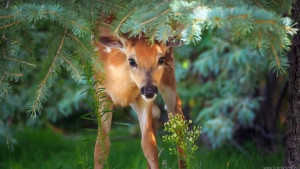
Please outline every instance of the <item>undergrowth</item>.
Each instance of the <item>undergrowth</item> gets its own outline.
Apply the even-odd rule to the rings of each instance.
[[[89,133],[85,131],[83,133],[74,135],[70,134],[65,135],[54,133],[47,129],[32,130],[26,129],[17,133],[18,144],[10,148],[10,154],[7,145],[0,145],[0,168],[3,169],[75,169],[93,169],[93,153],[95,138],[95,133]],[[220,149],[212,150],[203,145],[199,145],[199,149],[194,153],[194,157],[191,168],[198,169],[261,169],[264,167],[281,166],[283,157],[283,150],[281,149],[270,154],[259,152],[250,141],[243,147],[250,153],[246,156],[231,146],[225,147]],[[140,137],[131,137],[128,130],[123,127],[121,128],[114,128],[111,133],[111,138],[112,142],[110,154],[108,161],[112,169],[142,169],[146,168],[146,162],[140,144]],[[158,143],[160,155],[159,159],[161,168],[168,169],[172,169],[177,168],[176,156],[168,154],[170,153],[162,147],[167,147],[166,143],[162,142],[161,136],[158,136]]]

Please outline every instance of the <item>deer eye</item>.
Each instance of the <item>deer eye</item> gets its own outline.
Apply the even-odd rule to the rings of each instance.
[[[161,57],[160,59],[159,57],[158,64],[161,65],[165,63],[165,57]]]
[[[134,59],[130,58],[129,60],[128,58],[130,66],[134,67],[138,66],[137,65]]]

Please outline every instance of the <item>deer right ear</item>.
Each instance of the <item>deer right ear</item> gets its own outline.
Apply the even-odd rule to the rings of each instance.
[[[123,45],[121,41],[115,38],[111,37],[100,37],[99,40],[100,43],[105,46],[110,48],[114,48],[123,49]]]

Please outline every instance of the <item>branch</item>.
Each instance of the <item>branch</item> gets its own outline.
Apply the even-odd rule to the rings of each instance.
[[[78,79],[81,79],[81,76],[79,72],[73,64],[65,57],[61,54],[60,56],[66,61],[75,73]]]
[[[275,5],[279,6],[279,5],[276,1],[272,0],[271,0]]]
[[[5,16],[0,16],[0,19],[9,18],[13,17],[15,15],[9,15]]]
[[[73,35],[69,33],[66,34],[72,38],[77,42],[89,53],[90,52],[86,46],[76,37]]]
[[[119,30],[121,26],[126,20],[127,18],[128,20],[128,17],[137,9],[135,8],[129,12],[120,22],[116,29],[115,30],[113,34],[116,35]]]
[[[264,8],[260,3],[255,0],[252,0],[258,5],[256,6],[260,6],[259,7],[264,9]]]
[[[267,24],[265,23],[270,24],[274,24],[277,22],[274,20],[254,20],[255,23],[260,24]]]
[[[4,72],[1,77],[0,82],[0,86],[5,77],[6,73],[7,72]]]
[[[13,58],[9,57],[8,57],[4,55],[4,59],[5,58],[9,60],[10,60],[21,63],[31,66],[36,67],[36,65],[25,61]]]
[[[279,68],[280,66],[281,68],[281,62],[280,64],[279,56],[278,56],[273,44],[272,43],[270,40],[270,44],[273,54],[274,52],[274,56],[276,60],[276,62]]]
[[[1,27],[0,26],[0,30],[6,28],[17,24],[21,22],[22,21],[15,21],[15,22],[5,25]]]
[[[148,23],[162,16],[163,15],[164,15],[172,10],[170,9],[168,9],[166,10],[160,14],[152,18],[141,23],[140,25],[143,25]]]
[[[260,30],[259,28],[258,35],[258,43],[257,41],[258,45],[258,49],[261,49],[261,43],[262,35]]]
[[[21,73],[8,73],[6,72],[7,75],[18,76],[18,77],[22,77],[24,75]]]
[[[82,29],[88,31],[89,32],[93,32],[88,29],[90,28],[88,28],[84,26],[83,26],[77,22],[73,20],[65,18],[65,17],[59,15],[57,16],[64,20],[70,22],[72,24],[76,25]]]
[[[109,2],[102,0],[97,0],[99,1],[110,5],[113,6],[117,7],[121,9],[127,9],[119,5]]]
[[[53,69],[57,59],[60,54],[62,47],[64,43],[67,32],[67,27],[64,32],[64,34],[59,46],[58,50],[57,51],[53,61],[44,79],[43,79],[37,92],[37,96],[32,107],[30,111],[35,112],[36,112],[38,105],[39,104],[42,93],[42,92],[49,77],[51,73],[52,71],[53,73]]]
[[[1,84],[5,78],[7,74],[8,75],[21,77],[24,75],[21,73],[13,73],[3,72],[3,73],[0,80],[0,86]]]

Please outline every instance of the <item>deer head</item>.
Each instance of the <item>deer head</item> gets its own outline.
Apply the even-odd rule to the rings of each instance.
[[[136,38],[129,39],[121,38],[115,39],[111,37],[100,37],[100,43],[105,46],[109,48],[116,48],[120,50],[125,54],[127,58],[128,64],[131,80],[135,82],[135,83],[139,89],[143,99],[147,101],[151,101],[155,99],[157,95],[158,91],[158,86],[163,73],[166,59],[165,55],[168,50],[169,46],[175,46],[175,42],[169,45],[165,45],[161,43],[150,44],[143,38],[138,39]]]

